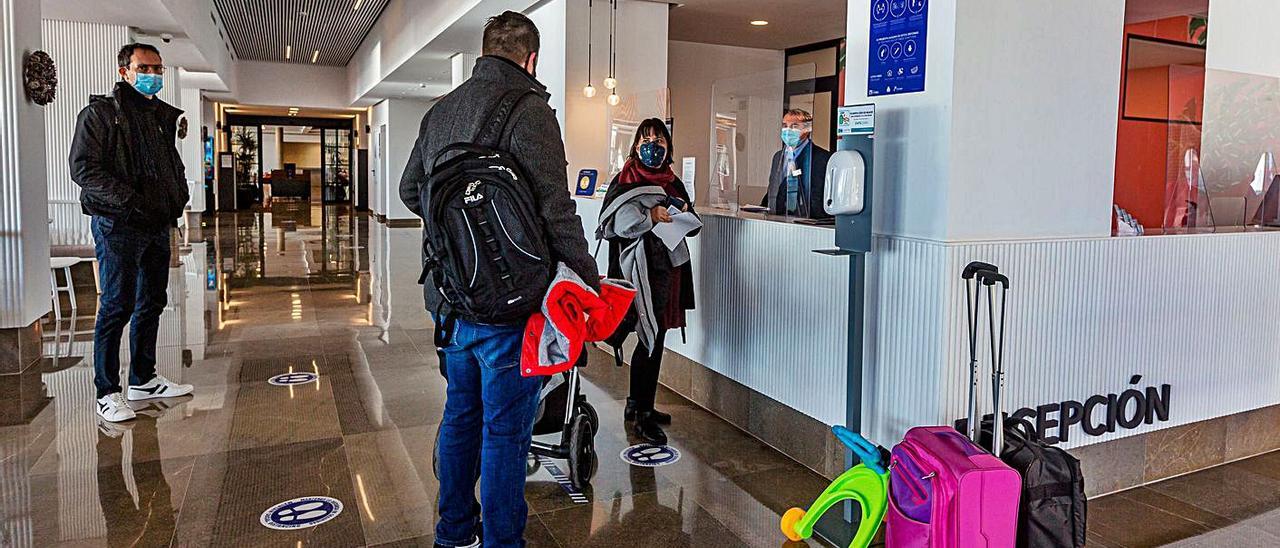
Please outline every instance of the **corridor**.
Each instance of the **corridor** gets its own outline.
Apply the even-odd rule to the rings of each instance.
[[[446,391],[431,344],[432,332],[417,283],[419,229],[393,229],[341,207],[279,202],[268,211],[210,215],[175,256],[160,337],[161,374],[196,387],[194,395],[140,407],[137,420],[119,424],[99,423],[92,409],[92,285],[81,292],[80,316],[44,326],[44,379],[52,402],[28,425],[0,428],[0,546],[431,546],[437,487],[432,470],[432,451]],[[583,391],[600,412],[601,431],[596,437],[599,466],[592,486],[577,503],[554,478],[545,463],[565,469],[564,461],[529,461],[530,546],[777,546],[785,540],[777,531],[778,517],[791,505],[810,502],[828,481],[663,387],[658,406],[675,416],[668,433],[681,459],[659,468],[629,466],[618,454],[631,444],[621,418],[627,378],[603,352],[594,352]],[[303,496],[329,496],[342,502],[344,511],[323,525],[290,531],[265,528],[258,519],[276,503]],[[273,386],[267,379],[290,372],[318,374],[316,381],[290,386]]]

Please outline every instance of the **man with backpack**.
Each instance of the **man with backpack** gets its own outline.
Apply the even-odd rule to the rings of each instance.
[[[595,290],[599,290],[599,275],[568,189],[564,146],[546,88],[535,79],[540,33],[525,15],[509,11],[488,19],[483,36],[483,56],[476,61],[471,78],[437,102],[425,116],[398,191],[406,205],[424,219],[424,297],[436,320],[448,384],[446,405],[439,435],[440,516],[435,533],[436,546],[522,546],[528,508],[524,499],[525,467],[542,378],[522,376],[519,367],[523,328],[530,315],[536,312],[560,262],[566,265]],[[477,479],[481,484],[479,505],[474,497]],[[479,524],[483,512],[483,542]]]

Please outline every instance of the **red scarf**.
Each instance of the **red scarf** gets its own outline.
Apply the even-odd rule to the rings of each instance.
[[[639,184],[660,186],[669,195],[673,195],[674,183],[677,177],[668,165],[658,169],[651,169],[634,160],[628,160],[619,174],[618,179],[621,184]]]

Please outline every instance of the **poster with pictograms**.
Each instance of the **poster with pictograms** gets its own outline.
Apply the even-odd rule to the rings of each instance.
[[[928,0],[872,0],[869,35],[868,92],[869,97],[925,91],[927,27],[928,23]]]

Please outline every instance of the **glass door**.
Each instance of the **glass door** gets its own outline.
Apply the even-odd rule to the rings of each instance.
[[[256,125],[231,125],[229,131],[234,165],[235,201],[237,209],[246,209],[260,203],[262,199],[261,174],[260,167],[261,161],[260,157],[261,127]]]
[[[323,202],[328,203],[351,203],[351,169],[352,145],[353,141],[350,129],[322,129],[322,138]]]

